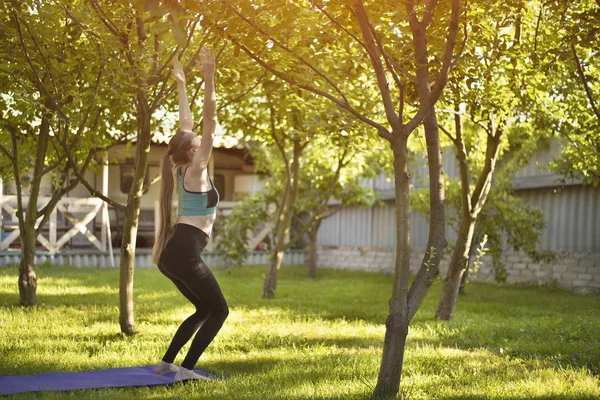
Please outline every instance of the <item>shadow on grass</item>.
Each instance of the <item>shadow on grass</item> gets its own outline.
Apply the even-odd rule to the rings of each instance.
[[[449,322],[434,322],[433,318],[440,290],[439,285],[434,285],[413,322],[411,332],[422,330],[420,337],[409,337],[409,345],[457,348],[467,350],[487,349],[496,355],[502,347],[503,356],[538,360],[559,367],[588,368],[593,374],[600,375],[600,343],[595,325],[585,325],[585,321],[594,321],[600,313],[592,311],[600,302],[593,297],[580,297],[568,293],[519,287],[477,284],[469,286],[469,294],[460,298],[454,320]],[[336,321],[360,321],[374,325],[381,325],[385,323],[392,278],[386,275],[351,271],[322,270],[318,279],[307,278],[303,268],[282,268],[276,299],[264,300],[260,298],[262,279],[257,272],[265,269],[261,266],[228,271],[215,268],[215,273],[231,308],[266,309],[285,314],[288,319]],[[118,294],[103,292],[109,282],[113,290],[118,287],[118,269],[95,268],[85,269],[41,266],[38,276],[63,280],[62,286],[89,288],[89,293],[39,294],[37,299],[47,308],[64,306],[85,309],[91,305],[111,307],[118,306]],[[137,310],[149,312],[170,312],[189,305],[168,279],[155,269],[137,269],[136,274],[134,303]],[[323,345],[336,345],[342,347],[359,347],[382,346],[377,340],[366,338],[305,339],[287,337],[272,341],[264,341],[259,348],[268,349],[288,345],[312,346]],[[18,294],[0,294],[0,301],[6,309],[18,303]],[[101,312],[91,317],[90,322],[113,322],[114,313]],[[0,277],[17,271],[0,271]],[[39,286],[45,285],[40,277]]]
[[[175,390],[176,393],[165,393],[168,398],[176,398],[173,394],[179,394],[191,398],[216,399],[226,398],[231,399],[252,399],[256,398],[267,399],[339,399],[339,396],[297,395],[297,388],[306,383],[316,383],[314,367],[326,357],[322,357],[308,361],[299,357],[289,357],[284,360],[272,357],[259,357],[251,360],[225,361],[203,365],[200,363],[197,367],[218,375],[226,375],[225,384],[233,386],[238,392],[227,391],[229,396],[225,397],[217,391],[211,394],[211,388],[205,385],[215,385],[208,382],[194,383],[190,382],[172,385],[162,385],[149,390]],[[146,398],[139,395],[141,388],[105,388],[58,392],[41,392],[18,395],[14,398],[50,398],[54,399],[71,398],[83,399],[88,398]],[[52,372],[74,372],[65,370],[60,364],[46,362],[34,365],[24,365],[23,369],[28,374],[42,374]],[[79,371],[89,371],[112,368],[104,365],[89,364]],[[194,385],[203,385],[202,389],[207,395],[194,395]],[[368,398],[362,392],[345,398],[351,399]],[[273,389],[265,391],[265,387]],[[345,379],[354,379],[350,376]],[[140,367],[145,365],[135,365]]]
[[[376,383],[374,377],[366,378],[350,371],[342,372],[336,376],[334,371],[327,372],[327,380],[337,382],[364,382],[364,388],[351,394],[334,396],[319,394],[320,383],[315,376],[322,376],[323,372],[316,372],[314,367],[322,365],[331,365],[327,355],[317,357],[307,360],[305,356],[287,357],[283,360],[275,357],[264,357],[216,362],[198,366],[213,373],[228,375],[225,384],[230,385],[234,393],[230,389],[228,398],[240,399],[247,398],[280,399],[315,399],[324,400],[345,398],[346,399],[368,399],[373,391],[369,385]],[[593,396],[580,394],[562,395],[551,394],[547,395],[526,395],[501,393],[459,396],[438,394],[439,388],[448,385],[460,385],[460,379],[445,377],[437,377],[434,381],[428,379],[401,387],[406,399],[411,399],[410,392],[416,390],[442,400],[516,399],[547,400],[553,399],[562,400],[582,400],[593,399]],[[120,395],[139,398],[139,388],[121,388],[68,392],[38,393],[35,398],[42,398],[46,396],[53,398],[83,398],[124,398]],[[59,364],[44,363],[25,370],[35,369],[40,373],[65,371]],[[194,393],[194,384],[167,386],[160,390],[177,390],[182,396],[189,389],[188,397]],[[506,387],[514,386],[528,377],[514,376],[503,379],[502,384]],[[212,395],[210,388],[203,388],[204,395],[196,395],[195,398],[215,399],[221,396],[216,389]],[[315,393],[310,395],[302,394],[297,388],[314,386]],[[104,364],[96,367],[92,364],[81,370],[108,369]],[[265,392],[264,387],[272,387],[272,392]],[[340,362],[351,362],[351,356],[346,356],[347,360]],[[464,377],[468,381],[472,377]],[[170,393],[170,399],[175,394]]]
[[[519,394],[511,394],[510,397],[505,395],[493,397],[472,396],[441,396],[437,399],[444,400],[471,400],[494,399],[498,399],[503,400],[507,399],[514,400],[582,400],[598,400],[597,396],[582,395],[584,394],[576,395],[567,395],[569,396],[552,394],[546,395],[535,395],[519,396]]]
[[[283,358],[260,355],[249,359],[222,360],[208,363],[199,363],[198,367],[208,370],[213,373],[229,375],[224,384],[232,386],[227,393],[232,395],[223,398],[218,390],[204,387],[202,394],[194,392],[194,385],[162,388],[158,391],[176,390],[164,395],[170,398],[177,395],[209,399],[225,398],[234,399],[254,398],[273,399],[361,399],[370,397],[371,389],[368,385],[374,384],[374,375],[367,378],[349,369],[336,370],[335,363],[351,365],[354,355],[338,353],[333,363],[329,355],[308,355],[304,353],[290,354]],[[409,400],[411,389],[431,394],[437,393],[440,387],[472,383],[472,377],[467,374],[451,375],[457,365],[453,359],[445,370],[437,370],[429,373],[437,379],[426,379],[401,388]],[[35,398],[88,398],[145,398],[140,395],[142,388],[90,390],[72,392],[36,393]],[[505,393],[482,396],[473,395],[469,396],[435,395],[437,399],[452,400],[499,399],[537,399],[541,400],[564,399],[586,400],[593,398],[585,395],[559,395],[521,396],[517,393],[509,396]],[[349,395],[339,396],[330,396],[317,393],[324,383],[319,380],[326,376],[326,382],[333,382],[343,386],[344,382],[364,382],[364,388]],[[24,364],[22,370],[34,374],[66,370],[60,363],[35,363]],[[514,372],[510,377],[503,377],[501,384],[510,387],[529,378]],[[107,369],[106,364],[97,364],[87,363],[81,370]],[[314,387],[315,394],[303,395],[297,388]],[[99,335],[105,340],[121,340],[117,335]],[[495,372],[490,364],[489,371],[481,371],[485,374],[490,374],[489,379],[494,379]],[[340,341],[342,345],[353,346],[353,342]],[[413,368],[420,368],[419,361],[415,361]],[[264,391],[271,386],[272,391]],[[341,344],[334,341],[329,344]]]
[[[481,400],[485,399],[514,400],[581,400],[598,400],[598,398],[594,396],[584,395],[554,395],[556,394],[538,396],[534,395],[520,396],[518,394],[507,396],[504,395],[500,396],[442,396],[437,399],[444,400]]]

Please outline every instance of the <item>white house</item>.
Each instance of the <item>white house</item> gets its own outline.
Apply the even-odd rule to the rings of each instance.
[[[109,242],[116,246],[120,243],[123,225],[123,216],[118,211],[96,198],[92,198],[84,184],[80,184],[63,198],[40,240],[40,249],[53,252],[74,250],[93,249],[105,251]],[[258,175],[254,174],[253,160],[245,149],[237,147],[218,146],[214,148],[209,167],[209,172],[222,198],[217,212],[226,214],[238,200],[256,191],[263,185]],[[107,151],[108,166],[97,172],[87,171],[85,177],[91,186],[117,202],[125,204],[133,178],[135,146],[115,145]],[[0,192],[0,207],[2,211],[2,239],[0,243],[0,251],[17,250],[19,244],[18,235],[18,223],[16,217],[16,189],[14,184],[5,184]],[[147,189],[142,198],[137,246],[141,248],[150,248],[154,242],[155,216],[160,187],[160,180]],[[152,182],[160,173],[160,160],[167,148],[166,143],[152,143],[145,182]],[[52,183],[47,176],[42,183],[40,208],[47,202],[52,191]],[[76,230],[75,225],[82,223],[86,226]],[[70,230],[71,234],[64,236]]]

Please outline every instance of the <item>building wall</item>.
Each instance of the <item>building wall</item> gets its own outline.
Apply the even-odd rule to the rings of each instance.
[[[235,200],[253,192],[263,186],[260,177],[253,173],[253,165],[245,159],[242,150],[232,149],[214,148],[209,168],[213,176],[221,175],[224,180],[224,189],[221,194],[221,208],[230,208]],[[108,173],[108,197],[124,205],[127,201],[128,192],[124,192],[122,186],[122,169],[133,165],[133,157],[135,153],[135,146],[118,145],[110,148],[106,154],[109,162]],[[154,239],[154,214],[155,206],[159,198],[160,181],[149,187],[141,199],[141,210],[138,234],[138,245],[143,246],[151,246]],[[149,182],[160,175],[160,163],[167,146],[163,144],[152,144],[148,158],[148,169],[147,176]],[[121,235],[123,216],[109,205],[108,210],[113,241],[116,245]],[[102,169],[95,171],[87,171],[84,176],[94,189],[102,190]],[[91,197],[88,189],[81,183],[64,196],[79,198]],[[92,246],[82,234],[78,234],[69,241],[69,246],[81,249]],[[51,179],[47,176],[43,178],[41,196],[50,196],[52,191]],[[88,229],[99,235],[101,223],[100,214],[88,224]],[[5,195],[16,195],[16,189],[14,184],[4,184],[3,191]],[[68,224],[61,215],[58,215],[60,225]],[[27,195],[27,187],[24,185],[24,195]],[[236,182],[244,183],[236,188]],[[11,221],[12,226],[16,221]],[[240,176],[245,179],[239,180]]]
[[[548,164],[560,148],[560,142],[550,141],[542,144],[526,166],[517,173],[513,185],[515,192],[525,203],[536,207],[542,211],[546,225],[536,246],[539,251],[551,250],[558,254],[557,261],[547,264],[539,264],[505,246],[503,263],[507,266],[508,282],[519,282],[553,284],[582,291],[599,292],[600,282],[600,188],[589,187],[572,180],[563,180],[548,169]],[[317,241],[320,246],[320,265],[337,268],[346,267],[389,272],[393,270],[393,249],[395,245],[395,215],[393,195],[393,180],[383,176],[365,182],[381,194],[384,201],[371,208],[347,207],[322,222]],[[418,212],[411,212],[411,271],[416,271],[427,245],[428,231],[428,220]],[[426,163],[421,160],[412,159],[411,177],[413,186],[424,186],[427,181]],[[444,152],[444,168],[447,177],[455,177],[458,171],[452,150],[447,148]],[[479,274],[475,279],[490,280],[491,263],[485,258]],[[456,240],[456,230],[451,226],[446,226],[446,236],[450,243]],[[443,272],[447,267],[447,260],[440,265]]]
[[[582,293],[600,293],[600,253],[559,253],[555,261],[547,263],[538,263],[531,260],[527,255],[515,252],[504,254],[503,261],[506,269],[507,283],[516,283],[545,286],[556,286]],[[318,252],[318,266],[338,269],[363,270],[390,274],[394,272],[395,252],[389,247],[324,246],[320,246]],[[470,281],[478,282],[495,282],[493,269],[490,257],[483,256],[479,267],[475,270],[471,259]],[[415,275],[421,265],[424,256],[423,252],[411,251],[410,272]],[[447,255],[440,264],[440,276],[444,277],[448,267],[449,258]]]

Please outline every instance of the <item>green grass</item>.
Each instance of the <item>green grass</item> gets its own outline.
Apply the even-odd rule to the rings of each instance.
[[[260,296],[266,266],[214,270],[230,305],[231,313],[222,330],[197,365],[216,373],[228,373],[228,380],[221,382],[202,382],[162,387],[58,392],[18,395],[10,398],[72,399],[361,399],[369,397],[377,378],[392,280],[391,276],[361,272],[322,270],[317,281],[307,278],[303,267],[282,267],[275,300],[262,300]],[[431,290],[411,327],[406,351],[401,391],[406,399],[600,399],[600,297],[578,295],[557,290],[471,283],[467,294],[460,299],[452,322],[440,322],[433,319],[440,291],[439,281]],[[43,266],[38,268],[38,306],[27,310],[18,306],[17,268],[0,268],[0,375],[17,375],[151,365],[157,363],[179,323],[192,312],[192,308],[165,277],[155,269],[140,269],[135,272],[135,317],[138,334],[130,338],[118,333],[118,271],[113,269],[74,268]]]

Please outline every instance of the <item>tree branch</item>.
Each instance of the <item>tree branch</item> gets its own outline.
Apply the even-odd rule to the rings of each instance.
[[[593,97],[591,90],[588,85],[587,79],[581,63],[576,51],[575,45],[571,44],[571,49],[576,63],[580,78],[584,87],[585,92],[589,102],[599,122],[600,122],[600,112],[596,106]]]
[[[432,21],[433,17],[433,13],[438,2],[438,0],[429,0],[427,5],[425,14],[423,18],[423,22],[422,22],[425,27],[429,26]]]
[[[478,120],[471,115],[469,114],[463,113],[453,110],[441,109],[443,110],[435,110],[438,112],[454,114],[458,114],[465,117],[469,118],[472,122],[476,124],[483,129],[486,133],[491,134],[492,134],[488,127]]]
[[[398,114],[400,122],[403,123],[404,118],[405,100],[405,85],[403,82],[400,87],[399,111]]]
[[[126,40],[127,36],[122,33],[115,25],[110,19],[99,5],[96,0],[91,0],[91,4],[101,21],[110,32],[121,40],[123,44],[127,44]]]
[[[101,37],[86,25],[81,22],[62,2],[63,1],[59,1],[59,4],[71,19],[75,22],[86,32],[99,39]]]
[[[341,97],[346,104],[348,101],[345,95],[337,85],[326,75],[312,64],[307,61],[297,53],[291,50],[285,45],[266,32],[255,24],[249,19],[238,12],[235,8],[231,6],[224,0],[219,0],[224,4],[231,9],[242,19],[260,33],[266,37],[281,48],[286,52],[292,56],[297,59],[303,64],[313,71],[327,82]]]
[[[371,24],[362,0],[356,0],[352,5],[352,9],[361,29],[365,43],[370,50],[369,55],[371,63],[375,72],[379,89],[382,99],[387,119],[391,126],[393,131],[400,131],[402,125],[397,114],[395,112],[384,68],[379,55],[371,29]]]
[[[348,153],[348,148],[344,148],[344,150],[338,161],[338,165],[329,185],[327,191],[324,195],[319,209],[303,227],[284,247],[282,251],[289,249],[294,244],[301,239],[316,222],[324,218],[333,214],[328,215],[328,205],[336,186],[336,182],[338,182],[341,170],[348,163],[343,163]]]
[[[282,246],[281,251],[286,251],[302,238],[303,235],[307,233],[311,226],[318,220],[322,218],[325,213],[321,213],[321,214],[314,215],[303,227],[297,234],[284,245]]]
[[[452,135],[443,125],[439,124],[438,126],[441,131],[452,141],[455,146],[457,146],[457,139],[454,137]]]
[[[45,168],[41,171],[40,176],[43,176],[59,167],[60,165],[60,161],[58,161],[52,165],[50,165]]]
[[[305,90],[326,98],[353,115],[358,119],[377,129],[381,136],[384,131],[386,139],[392,137],[388,130],[382,125],[366,117],[352,107],[349,103],[345,103],[327,93],[307,85],[301,84],[285,74],[277,70],[268,64],[263,60],[238,41],[229,35],[225,31],[220,28],[215,26],[215,29],[220,30],[223,34],[227,35],[228,39],[230,40],[250,57],[271,73],[284,81],[297,87],[300,89]]]
[[[162,80],[161,88],[158,95],[155,96],[150,109],[153,110],[167,97],[176,89],[176,83],[174,82],[166,88],[171,73],[168,70],[167,72]],[[178,46],[176,49],[168,58],[160,69],[159,76],[163,73],[161,72],[170,65],[175,55],[179,52],[179,59],[183,54],[183,53],[187,48],[187,44],[190,41],[193,34],[193,29],[188,36],[188,41],[184,49],[180,51]],[[184,68],[184,72],[188,74],[195,62],[202,48],[208,39],[205,37],[199,44],[197,49],[192,56],[186,67]]]
[[[0,142],[0,151],[2,151],[7,157],[10,161],[14,163],[15,159],[12,154],[11,155],[7,148],[5,148]]]
[[[282,156],[282,157],[286,171],[288,177],[291,176],[290,164],[285,152],[285,149],[283,143],[282,144],[277,136],[275,125],[275,115],[274,108],[270,99],[268,99],[269,105],[269,111],[270,123],[271,135]]]
[[[12,159],[13,163],[12,163],[16,189],[17,193],[17,208],[16,213],[18,220],[19,224],[19,228],[21,232],[25,232],[25,225],[23,212],[22,193],[22,185],[20,175],[19,163],[17,155],[18,149],[16,134],[17,134],[16,129],[10,126],[7,126],[11,137],[11,142],[13,149],[14,158]]]
[[[29,27],[25,20],[23,23],[31,38],[39,55],[40,55],[46,68],[46,71],[50,78],[54,87],[54,94],[58,93],[58,90],[54,76],[52,73],[51,68],[45,55],[42,51],[40,46],[35,36]]]
[[[82,184],[87,188],[91,195],[97,197],[101,199],[113,207],[122,211],[125,212],[126,206],[119,203],[111,199],[104,195],[96,189],[92,187],[90,183],[86,180],[82,173],[77,167],[77,165],[72,156],[68,146],[65,140],[61,140],[57,138],[58,141],[64,149],[67,160],[70,164],[73,171]],[[93,148],[90,152],[95,151]]]
[[[320,5],[316,4],[315,6],[322,12],[336,25],[363,47],[368,54],[370,54],[369,48],[354,34],[336,19],[329,13]],[[390,59],[391,64],[397,69],[405,75],[412,81],[416,81],[416,78],[394,60]],[[383,46],[379,43],[381,49],[383,54]]]
[[[454,69],[454,68],[460,61],[465,50],[468,39],[468,33],[467,26],[465,23],[463,32],[464,38],[458,53],[451,65],[450,70]]]
[[[54,98],[49,92],[43,83],[29,55],[23,36],[18,17],[15,10],[13,12],[13,17],[15,21],[19,37],[20,43],[26,57],[28,63],[35,77],[36,81],[36,85],[41,93],[45,94],[55,109],[60,115],[63,119],[67,120],[68,119]]]
[[[440,72],[426,100],[421,106],[414,117],[410,120],[406,127],[407,132],[412,132],[423,120],[432,109],[440,96],[447,82],[452,64],[452,60],[459,26],[460,6],[460,0],[452,0],[452,5],[451,18],[449,26],[449,32],[447,36],[445,51]],[[413,0],[409,0],[406,5],[411,5]],[[412,15],[416,16],[413,9]]]
[[[59,186],[61,189],[52,196],[51,200],[47,203],[45,207],[38,211],[37,218],[43,215],[44,217],[40,223],[36,235],[37,236],[49,218],[51,213],[49,211],[53,210],[56,205],[64,195],[74,188],[79,184],[79,180],[73,180],[68,186],[64,187],[64,182],[68,173],[69,168],[69,164],[67,163],[64,168],[63,172]],[[84,163],[84,169],[86,169],[89,164],[94,153],[90,151],[86,160]]]
[[[487,137],[486,152],[486,158],[483,170],[482,170],[471,197],[471,203],[473,207],[471,211],[475,215],[479,213],[485,202],[491,186],[491,182],[497,159],[500,145],[500,140],[504,130],[503,128],[504,122],[502,121],[496,135],[488,133]]]
[[[367,20],[370,29],[373,37],[375,40],[380,51],[383,56],[387,66],[392,75],[393,78],[399,90],[401,88],[402,84],[397,74],[387,53],[384,48],[380,39],[377,35],[377,33],[370,20]]]
[[[151,180],[145,185],[143,186],[142,191],[143,192],[144,192],[150,188],[153,185],[158,182],[161,178],[161,177],[162,176],[158,175]]]
[[[355,40],[358,43],[369,53],[370,51],[368,47],[354,34],[342,24],[323,8],[323,6],[321,5],[316,4],[315,6],[324,14],[336,25]]]

